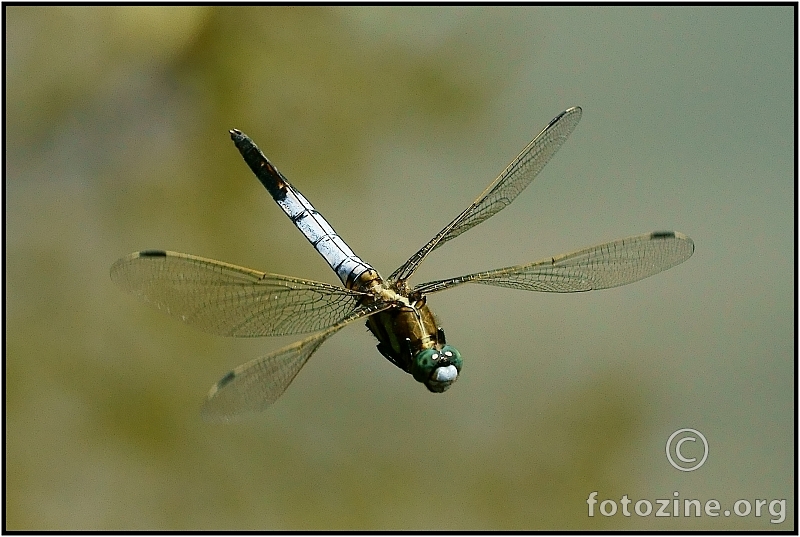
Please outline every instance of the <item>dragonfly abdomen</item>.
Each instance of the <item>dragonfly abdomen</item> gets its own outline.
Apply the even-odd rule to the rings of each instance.
[[[337,274],[344,285],[352,289],[363,273],[375,269],[356,255],[326,220],[311,204],[306,198],[286,182],[283,198],[274,198],[278,204],[289,217],[298,229]]]
[[[294,224],[337,274],[344,285],[351,289],[357,287],[361,276],[374,268],[357,256],[326,220],[300,192],[291,185],[288,181],[268,160],[250,138],[236,129],[230,131],[232,140],[255,175]]]

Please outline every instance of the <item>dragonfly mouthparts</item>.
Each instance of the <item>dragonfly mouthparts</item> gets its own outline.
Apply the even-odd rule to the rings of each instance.
[[[455,366],[451,364],[446,367],[440,367],[435,371],[434,376],[434,380],[441,382],[446,382],[455,380],[458,374],[458,372]]]

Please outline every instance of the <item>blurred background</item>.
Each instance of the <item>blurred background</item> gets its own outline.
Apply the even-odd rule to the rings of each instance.
[[[793,7],[461,7],[199,7],[38,7],[6,6],[6,414],[6,523],[9,530],[319,530],[593,530],[789,530],[794,528],[794,354],[795,40]],[[146,247],[182,251],[266,271],[335,283],[337,278],[258,184],[229,139],[231,127],[245,131],[363,258],[387,276],[466,206],[555,115],[574,104],[585,110],[579,127],[531,186],[504,212],[432,254],[413,278],[418,282],[531,261],[642,232],[677,229],[693,238],[697,252],[685,264],[624,288],[574,295],[542,294],[468,285],[429,297],[429,303],[466,362],[460,381],[444,395],[432,394],[383,358],[361,322],[326,341],[278,402],[261,416],[233,425],[206,424],[198,412],[207,389],[231,368],[300,338],[237,340],[205,335],[150,308],[113,286],[108,269],[117,258]],[[623,517],[620,500],[675,498],[719,501],[723,511],[744,498],[754,507],[748,517]],[[702,431],[710,446],[707,462],[695,472],[676,471],[664,456],[668,436],[684,426]],[[592,491],[619,506],[616,516],[588,515],[587,499]],[[764,508],[755,516],[755,500],[785,499],[784,522]]]

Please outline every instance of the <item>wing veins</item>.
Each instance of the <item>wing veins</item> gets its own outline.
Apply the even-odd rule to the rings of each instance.
[[[173,252],[138,252],[121,259],[111,267],[111,280],[156,308],[204,331],[225,336],[250,337],[293,334],[320,330],[336,324],[358,309],[358,301],[370,295],[325,283],[261,272],[205,258]]]
[[[478,198],[400,267],[392,273],[388,280],[407,280],[430,252],[447,242],[496,214],[509,205],[533,180],[557,151],[574,129],[580,119],[582,111],[580,107],[572,107],[559,114],[542,130],[483,192]]]
[[[289,386],[308,360],[327,339],[347,325],[359,319],[393,307],[392,303],[378,303],[368,306],[364,306],[350,314],[347,318],[323,331],[281,348],[269,354],[247,362],[233,369],[211,388],[206,397],[202,411],[203,418],[210,421],[231,421],[265,409],[276,401]]]
[[[424,294],[438,292],[465,283],[478,283],[523,290],[547,292],[578,292],[611,288],[635,282],[668,269],[687,260],[694,252],[694,243],[689,237],[677,232],[655,232],[630,237],[594,246],[532,263],[508,267],[425,283],[414,287],[413,291]]]

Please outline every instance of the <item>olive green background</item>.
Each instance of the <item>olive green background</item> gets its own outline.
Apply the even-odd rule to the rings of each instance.
[[[6,523],[8,529],[278,529],[791,530],[794,526],[794,105],[794,10],[790,7],[237,8],[67,7],[6,7],[6,368]],[[445,394],[431,394],[380,356],[362,322],[343,330],[317,352],[277,404],[259,417],[233,425],[206,425],[198,413],[205,391],[229,369],[299,338],[235,340],[206,335],[148,308],[111,284],[108,267],[119,257],[144,248],[172,249],[272,272],[336,283],[337,279],[259,185],[228,138],[228,128],[244,130],[358,253],[386,276],[464,208],[557,113],[574,104],[584,107],[584,118],[560,152],[510,208],[432,254],[414,277],[419,282],[539,259],[650,230],[678,230],[695,239],[696,252],[688,262],[654,277],[619,289],[572,295],[542,294],[468,285],[429,297],[429,303],[466,361],[460,381]],[[593,490],[601,500],[716,499],[727,510],[739,499],[786,499],[785,521],[777,525],[765,507],[760,516],[662,517],[589,516],[586,500]],[[711,446],[707,462],[695,472],[679,472],[664,457],[667,437],[684,426],[702,431]],[[700,453],[687,442],[684,455]]]

